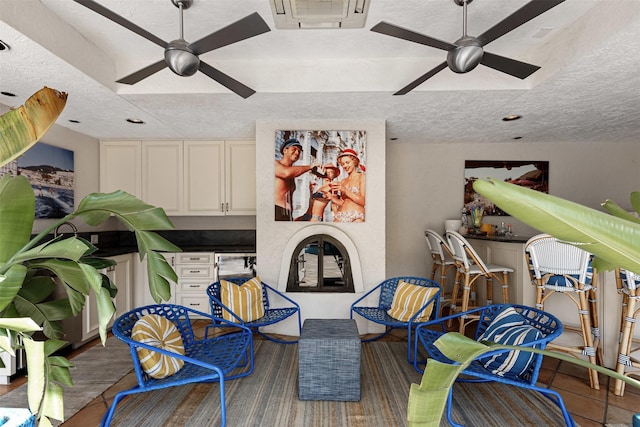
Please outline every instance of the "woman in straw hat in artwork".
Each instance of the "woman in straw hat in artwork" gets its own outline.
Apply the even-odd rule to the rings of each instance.
[[[338,157],[338,163],[347,175],[347,177],[339,182],[333,182],[330,184],[331,188],[331,202],[337,207],[337,211],[334,216],[334,222],[364,222],[365,216],[365,198],[366,190],[365,167],[361,162],[355,150],[349,148],[342,151]]]

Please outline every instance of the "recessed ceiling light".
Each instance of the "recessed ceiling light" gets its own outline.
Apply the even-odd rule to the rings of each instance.
[[[9,45],[8,45],[4,42],[1,40],[0,41],[0,51],[5,50],[9,50]]]
[[[502,118],[503,121],[512,121],[521,119],[523,117],[520,115],[515,114],[513,115],[509,115],[505,117]]]
[[[523,139],[522,138],[522,136],[517,136],[512,138],[515,140]]]
[[[80,123],[80,121],[73,119],[69,119],[68,121],[72,123]]]
[[[395,141],[399,139],[396,137],[391,137],[390,139],[391,141]]]
[[[135,124],[144,124],[144,121],[140,119],[134,118],[130,118],[126,119],[127,122]]]
[[[0,94],[4,95],[5,96],[14,97],[17,96],[13,93],[5,91],[1,91]]]

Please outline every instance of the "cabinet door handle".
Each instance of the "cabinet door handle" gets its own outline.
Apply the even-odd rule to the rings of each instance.
[[[225,211],[228,212],[229,210],[229,203],[227,203],[229,202],[225,203],[226,208]]]
[[[188,272],[196,274],[202,272],[199,270],[191,270]]]
[[[200,285],[198,285],[192,284],[194,285],[189,285],[190,288],[200,288]]]

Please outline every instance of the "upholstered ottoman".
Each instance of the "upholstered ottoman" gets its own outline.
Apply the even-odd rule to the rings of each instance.
[[[361,345],[355,320],[350,319],[306,319],[298,342],[299,360],[298,378],[299,384],[299,400],[310,400],[355,401],[360,400],[360,378],[361,372],[360,363]]]

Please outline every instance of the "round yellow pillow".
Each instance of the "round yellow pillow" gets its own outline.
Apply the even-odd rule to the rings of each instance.
[[[185,354],[183,342],[181,335],[174,323],[162,316],[155,314],[148,314],[139,319],[135,324],[132,331],[132,339],[146,344],[152,346],[184,355]],[[150,377],[158,379],[164,378],[174,374],[180,370],[184,364],[184,360],[175,358],[143,348],[137,348],[137,352],[142,368]]]

